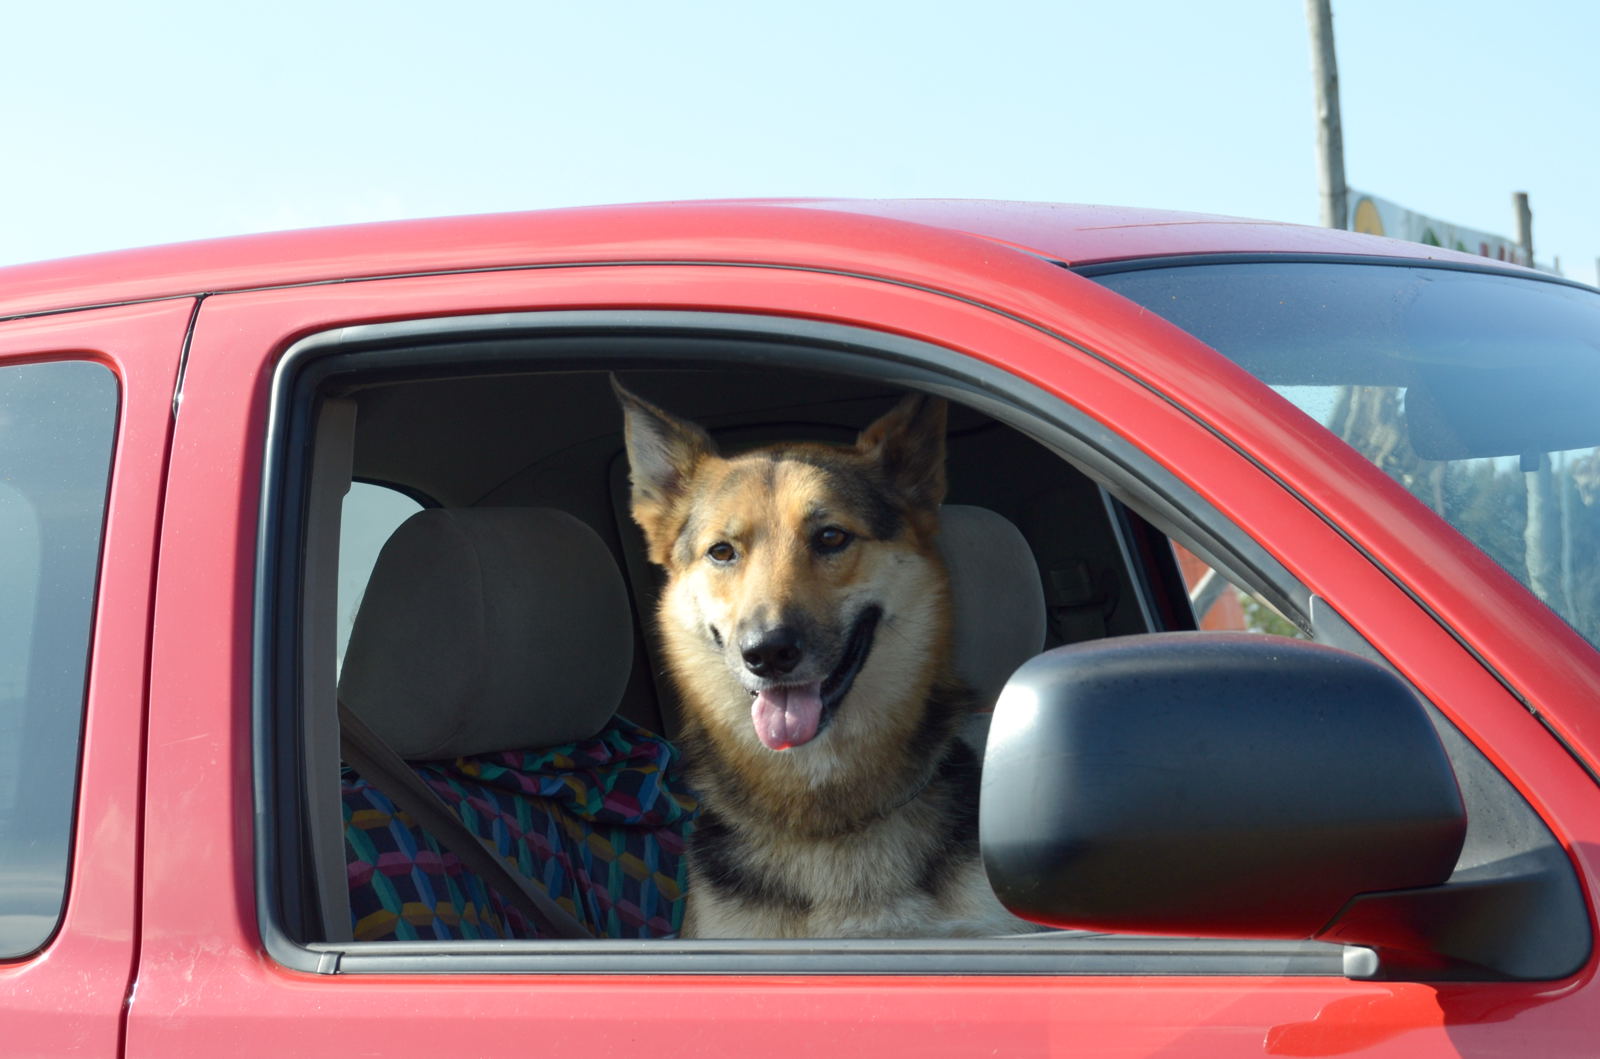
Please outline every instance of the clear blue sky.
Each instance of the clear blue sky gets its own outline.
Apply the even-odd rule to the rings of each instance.
[[[1317,223],[1312,81],[1303,0],[1094,0],[950,2],[525,2],[119,3],[12,4],[0,68],[0,264],[238,232],[406,217],[671,198],[789,195],[993,197],[1147,205]],[[1455,224],[1512,235],[1512,192],[1530,192],[1540,261],[1559,256],[1565,274],[1593,283],[1600,242],[1595,56],[1600,50],[1600,4],[1592,0],[1333,0],[1350,185]]]

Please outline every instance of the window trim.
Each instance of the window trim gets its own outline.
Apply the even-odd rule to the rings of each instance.
[[[1101,276],[1140,271],[1212,265],[1307,263],[1381,266],[1488,274],[1521,279],[1528,279],[1595,292],[1600,289],[1560,275],[1537,271],[1486,258],[1481,262],[1433,259],[1421,257],[1392,257],[1355,254],[1330,254],[1283,252],[1220,252],[1159,256],[1101,261],[1076,265],[1056,264],[1082,277],[1097,280]]]

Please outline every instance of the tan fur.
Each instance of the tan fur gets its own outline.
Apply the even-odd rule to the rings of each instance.
[[[815,483],[804,481],[804,472],[786,468],[768,511],[760,496],[735,497],[727,522],[733,538],[750,541],[750,563],[730,584],[718,584],[717,572],[703,563],[669,565],[670,579],[659,603],[663,629],[696,630],[708,623],[730,629],[738,616],[769,600],[784,600],[814,614],[845,611],[867,590],[886,603],[887,618],[868,666],[857,679],[850,702],[861,708],[841,712],[823,756],[774,754],[758,742],[749,723],[749,697],[722,662],[721,653],[704,637],[665,635],[668,666],[687,704],[732,704],[732,708],[697,709],[694,716],[732,767],[782,814],[785,824],[804,829],[818,782],[834,771],[857,776],[895,759],[919,716],[898,708],[902,699],[922,699],[940,674],[924,660],[930,654],[942,659],[948,652],[947,582],[928,541],[913,550],[877,542],[865,543],[823,577],[812,577],[796,515],[816,493]],[[838,519],[849,530],[852,520]]]
[[[937,510],[943,495],[943,403],[913,396],[864,431],[854,446],[784,444],[726,459],[699,428],[670,416],[618,388],[627,416],[635,518],[645,532],[650,557],[668,572],[657,615],[668,667],[685,709],[685,756],[706,814],[691,850],[687,935],[706,937],[876,936],[1002,932],[1018,928],[990,893],[972,849],[943,864],[952,818],[969,812],[977,791],[960,791],[942,768],[966,699],[949,669],[949,584],[936,550]],[[778,752],[762,744],[752,723],[752,676],[741,666],[738,631],[783,616],[808,630],[807,644],[824,668],[843,653],[851,622],[871,606],[882,610],[870,652],[826,727],[810,742]],[[826,553],[815,543],[823,526],[850,535],[848,547]],[[736,561],[712,562],[710,549],[725,546]],[[740,885],[732,885],[725,855],[734,858]]]

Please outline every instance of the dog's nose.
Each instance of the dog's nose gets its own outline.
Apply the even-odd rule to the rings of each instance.
[[[780,626],[759,632],[748,634],[741,639],[740,647],[745,666],[753,674],[760,677],[776,677],[786,675],[794,670],[802,658],[802,650],[798,635],[790,626]]]

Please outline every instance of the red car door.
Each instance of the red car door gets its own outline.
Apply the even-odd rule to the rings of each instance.
[[[142,755],[155,548],[176,374],[193,302],[181,300],[16,319],[0,323],[0,609],[0,914],[0,1018],[7,1053],[22,1055],[118,1055],[137,953]]]
[[[257,578],[267,438],[291,408],[273,407],[273,373],[295,342],[311,334],[358,343],[363,324],[441,334],[499,314],[612,313],[737,314],[747,328],[823,325],[923,344],[954,364],[1009,377],[1044,413],[1079,422],[1087,441],[1168,476],[1232,523],[1315,594],[1334,603],[1355,632],[1475,739],[1573,851],[1585,894],[1594,899],[1600,794],[1582,767],[1458,640],[1284,480],[1328,458],[1345,474],[1357,456],[1276,449],[1246,408],[1166,390],[1184,372],[1211,398],[1228,389],[1267,394],[1191,337],[1093,284],[1025,254],[995,251],[952,257],[943,238],[919,248],[912,232],[887,256],[878,246],[817,245],[806,268],[680,263],[700,255],[692,241],[608,248],[614,260],[664,262],[412,277],[228,294],[209,298],[197,321],[177,425],[162,529],[148,747],[140,986],[128,1023],[128,1053],[136,1055],[423,1053],[482,1054],[507,1048],[665,1055],[705,1053],[1019,1055],[1347,1054],[1446,1055],[1501,1051],[1579,1052],[1597,1008],[1588,968],[1560,982],[1436,984],[1294,974],[1224,963],[1210,973],[1115,958],[1072,973],[994,967],[971,948],[912,947],[915,963],[860,958],[853,947],[758,951],[732,962],[720,950],[668,943],[627,964],[589,953],[453,963],[448,952],[368,960],[374,951],[305,942],[285,932],[272,873],[296,835],[260,800],[262,711],[293,706],[253,698],[260,687],[259,623],[270,620]],[[1214,366],[1222,380],[1205,381],[1196,365]]]

